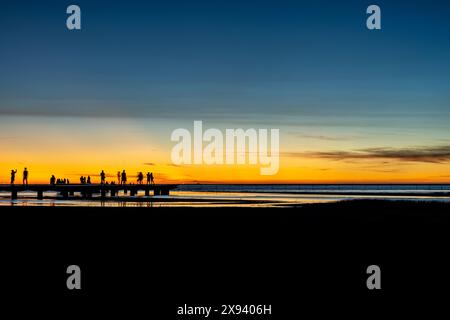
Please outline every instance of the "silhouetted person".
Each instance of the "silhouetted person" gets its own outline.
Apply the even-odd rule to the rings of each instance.
[[[70,182],[69,179],[67,179],[67,183],[69,186]]]
[[[124,169],[121,175],[121,182],[124,186],[126,184],[127,180],[127,176],[125,171]]]
[[[50,179],[50,183],[51,185],[55,185],[56,181],[56,179],[54,175],[52,175]]]
[[[103,169],[102,172],[100,174],[101,180],[101,184],[105,184],[106,175]]]
[[[142,172],[140,172],[139,171],[137,180],[138,184],[142,184],[143,182],[144,177]]]
[[[89,175],[87,179],[87,184],[91,184],[91,179]]]
[[[29,186],[28,185],[28,173],[29,173],[27,169],[28,168],[24,168],[23,175],[23,185]]]
[[[120,186],[121,182],[121,175],[120,171],[117,172],[118,183]]]
[[[150,184],[154,184],[154,180],[153,173],[150,173]]]
[[[17,172],[17,168],[16,170],[11,170],[11,184],[14,184],[15,180],[15,176]]]

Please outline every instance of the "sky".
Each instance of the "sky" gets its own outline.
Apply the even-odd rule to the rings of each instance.
[[[139,171],[154,171],[157,182],[212,183],[342,183],[450,182],[450,3],[446,1],[364,1],[360,0],[276,1],[72,1],[0,1],[0,183],[8,182],[10,169],[29,167],[31,182],[47,182],[51,174],[76,181],[80,175],[96,176],[104,169],[112,181],[119,170],[125,169],[133,176]],[[175,143],[170,140],[171,132],[178,128],[192,129],[194,120],[201,120],[208,128],[276,128],[280,130],[280,169],[275,176],[260,176],[259,165],[173,165],[169,155]],[[366,29],[366,7],[376,3],[381,9],[382,30]],[[72,3],[81,7],[81,30],[71,31],[66,28],[66,9]]]

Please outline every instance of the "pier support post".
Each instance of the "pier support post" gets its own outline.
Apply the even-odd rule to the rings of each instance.
[[[168,188],[165,188],[161,189],[161,195],[163,195],[168,196],[169,194],[169,189]]]
[[[39,200],[43,200],[43,191],[37,191],[37,199]]]
[[[130,190],[130,196],[136,196],[136,190]]]
[[[110,196],[113,197],[117,196],[116,195],[116,191],[115,190],[111,190],[110,192]]]
[[[107,190],[103,189],[101,191],[101,197],[104,198],[106,197],[106,191]]]
[[[62,198],[66,199],[67,197],[68,199],[68,192],[66,191],[61,191],[61,194]]]
[[[11,199],[13,200],[17,199],[17,190],[12,189],[14,190],[11,191]]]
[[[150,195],[150,191],[151,190],[147,189],[145,191],[145,196],[149,196]]]
[[[154,191],[154,195],[156,196],[161,195],[161,189],[159,188],[155,188]]]

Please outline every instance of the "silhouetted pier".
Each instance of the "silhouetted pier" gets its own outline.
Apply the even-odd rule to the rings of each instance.
[[[54,185],[46,184],[22,185],[19,184],[15,185],[0,185],[0,191],[11,193],[11,199],[17,199],[19,192],[36,192],[37,199],[44,199],[44,192],[57,192],[63,198],[69,198],[69,196],[75,196],[75,192],[81,194],[81,197],[88,199],[93,197],[93,195],[97,194],[102,198],[119,196],[118,195],[121,190],[125,195],[136,196],[139,191],[144,191],[145,196],[150,196],[150,192],[153,192],[153,195],[169,195],[170,191],[178,186],[174,184],[138,185],[117,185],[111,184],[107,185],[95,184],[58,184]]]

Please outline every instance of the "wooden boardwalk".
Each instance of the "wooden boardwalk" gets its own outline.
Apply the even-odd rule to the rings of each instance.
[[[150,196],[150,192],[153,191],[153,195],[169,195],[171,189],[175,189],[178,185],[174,184],[138,185],[140,184],[121,185],[107,184],[109,185],[93,184],[71,184],[67,185],[61,184],[52,185],[48,184],[35,184],[25,185],[18,184],[14,185],[0,185],[0,191],[11,193],[11,199],[17,199],[18,195],[18,192],[36,192],[37,199],[44,199],[44,192],[58,192],[62,198],[68,198],[75,195],[75,193],[80,193],[83,198],[92,198],[94,194],[98,194],[103,198],[108,196],[113,197],[117,196],[120,191],[122,191],[126,194],[130,193],[130,196],[135,196],[138,191],[144,191],[146,196]]]

